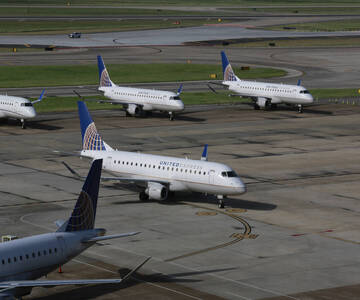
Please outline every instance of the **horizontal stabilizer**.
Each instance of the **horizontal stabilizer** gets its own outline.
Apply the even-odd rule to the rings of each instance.
[[[87,239],[81,242],[86,243],[97,242],[112,239],[119,238],[133,236],[138,234],[141,232],[128,232],[130,233],[126,233],[114,235],[101,236],[93,238]]]
[[[138,266],[131,271],[122,278],[123,281],[127,280],[129,278],[146,263],[152,258],[150,257],[147,258],[147,259]]]

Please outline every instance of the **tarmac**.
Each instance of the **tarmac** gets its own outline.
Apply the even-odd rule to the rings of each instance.
[[[157,114],[150,118],[126,118],[121,111],[95,111],[92,115],[98,129],[106,142],[117,149],[183,157],[199,158],[204,144],[209,143],[209,159],[230,165],[246,183],[248,190],[246,194],[226,199],[226,209],[218,209],[215,197],[196,194],[178,193],[175,198],[164,202],[139,202],[137,192],[123,189],[113,181],[102,185],[98,205],[96,225],[107,229],[109,234],[140,230],[137,236],[109,241],[92,247],[62,268],[63,273],[53,272],[47,278],[113,278],[122,275],[148,257],[153,257],[129,282],[117,286],[37,288],[26,299],[169,299],[325,299],[358,299],[360,292],[360,262],[359,197],[360,161],[358,153],[360,142],[358,129],[360,106],[332,104],[308,107],[302,115],[285,106],[276,111],[255,111],[245,105],[225,106],[208,106],[187,111],[171,123],[165,115]],[[12,234],[21,237],[57,230],[53,221],[68,218],[83,182],[72,177],[60,162],[65,161],[82,174],[86,174],[90,165],[89,161],[69,154],[80,149],[81,137],[76,113],[44,114],[29,123],[25,131],[14,121],[0,123],[1,198],[0,219],[3,234]],[[59,155],[52,150],[67,152]]]

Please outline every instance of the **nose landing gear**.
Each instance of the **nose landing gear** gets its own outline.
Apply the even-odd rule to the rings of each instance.
[[[20,120],[22,129],[26,129],[25,121],[26,120],[22,119]]]
[[[222,195],[217,195],[217,199],[219,200],[218,203],[218,207],[222,209],[225,207],[224,196]]]

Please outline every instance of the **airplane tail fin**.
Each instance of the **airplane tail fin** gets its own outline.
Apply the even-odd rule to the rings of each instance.
[[[208,144],[205,144],[201,158],[201,160],[206,161],[208,160]]]
[[[82,149],[85,150],[103,151],[112,150],[112,148],[103,141],[101,137],[98,133],[95,124],[92,119],[86,105],[83,101],[78,101],[78,111],[80,122],[81,131],[82,137]]]
[[[230,64],[224,51],[221,51],[222,62],[223,78],[224,81],[236,81],[240,80],[235,74]]]
[[[58,231],[72,232],[75,231],[89,230],[94,228],[96,212],[100,180],[102,167],[102,159],[98,159],[93,162],[87,177],[83,186],[76,204],[70,218],[64,225],[60,227]]]
[[[99,54],[97,57],[98,64],[99,78],[99,87],[110,87],[114,84],[113,83],[110,78],[109,74],[106,68],[102,58]]]

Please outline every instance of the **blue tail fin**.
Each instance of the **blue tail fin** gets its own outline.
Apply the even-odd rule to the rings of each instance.
[[[224,51],[221,51],[222,62],[223,78],[224,81],[235,81],[239,80],[233,71],[233,70],[230,64]]]
[[[99,80],[99,86],[102,87],[110,87],[112,86],[112,82],[106,68],[102,58],[99,54],[97,57],[98,62]]]
[[[105,151],[106,149],[105,145],[101,137],[98,133],[95,124],[92,119],[85,103],[81,101],[78,101],[78,111],[80,122],[81,131],[82,137],[82,146],[83,150]]]
[[[86,230],[94,229],[98,196],[100,178],[101,176],[102,163],[102,159],[98,159],[93,162],[89,172],[71,216],[67,223],[65,230],[67,232],[79,231]]]
[[[201,160],[206,161],[208,160],[208,144],[205,144],[201,158]]]

